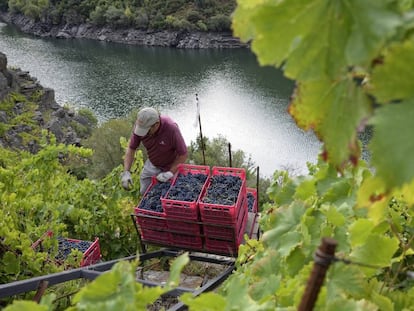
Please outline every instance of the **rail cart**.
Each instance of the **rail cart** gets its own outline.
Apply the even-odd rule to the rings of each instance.
[[[194,296],[214,289],[227,279],[234,269],[239,245],[244,243],[245,236],[251,239],[259,239],[259,219],[257,189],[245,188],[241,192],[234,206],[218,206],[214,204],[205,204],[201,202],[185,202],[167,199],[163,201],[166,213],[158,212],[143,211],[137,206],[131,216],[132,221],[137,231],[138,242],[142,253],[138,256],[132,256],[95,264],[85,265],[75,269],[0,285],[0,299],[32,291],[37,291],[36,296],[41,296],[47,287],[73,280],[79,279],[92,280],[109,270],[118,262],[123,260],[132,261],[138,260],[144,267],[147,261],[158,258],[174,258],[188,250],[190,260],[194,261],[222,266],[221,272],[212,278],[204,280],[201,285],[195,288],[180,286],[162,296],[177,297],[186,292],[192,292]],[[210,173],[206,167],[185,165],[180,168],[180,173],[188,173],[201,172]],[[213,174],[241,174],[240,170],[229,168],[217,168],[213,168]],[[137,281],[146,286],[162,286],[160,282],[137,277]],[[186,306],[182,302],[177,302],[167,310],[171,311],[185,310]],[[147,250],[148,245],[158,246],[158,250],[149,252]],[[204,195],[208,185],[207,181],[197,201]],[[158,182],[153,180],[152,187]]]
[[[131,217],[137,231],[141,252],[146,253],[146,244],[153,244],[174,249],[187,250],[233,257],[237,256],[239,245],[243,243],[245,236],[257,239],[259,234],[258,219],[258,207],[257,190],[253,188],[246,188],[245,169],[226,167],[213,167],[211,171],[209,166],[181,164],[178,168],[178,173],[169,186],[158,182],[154,177],[150,186],[145,193],[141,201],[135,209],[135,213]],[[193,188],[192,199],[184,201],[175,198],[183,192],[182,188],[186,189]],[[153,207],[147,208],[148,200],[154,204],[160,204],[158,209]],[[214,195],[219,196],[221,202],[226,201],[231,203],[223,204],[215,200]],[[230,201],[226,196],[226,191],[234,193]],[[152,200],[154,196],[159,197],[156,203]],[[161,188],[166,186],[169,190],[165,191]],[[231,187],[237,189],[232,191]]]

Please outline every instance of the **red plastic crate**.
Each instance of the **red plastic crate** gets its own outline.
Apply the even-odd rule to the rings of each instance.
[[[170,235],[169,232],[150,229],[149,228],[141,227],[140,231],[142,240],[160,244],[169,244],[170,239]]]
[[[210,179],[207,184],[206,189],[203,196],[199,199],[199,206],[201,218],[202,221],[207,223],[230,224],[235,224],[237,221],[237,216],[240,208],[243,208],[244,203],[244,199],[246,196],[246,185],[245,170],[240,168],[213,167],[211,176],[220,175],[231,175],[240,177],[242,179],[242,183],[236,203],[232,205],[224,205],[207,203],[203,202],[203,198],[207,192],[211,182]]]
[[[167,219],[167,224],[168,228],[171,232],[182,233],[200,235],[202,231],[202,227],[199,223],[188,221],[189,222],[184,221],[180,221],[176,219],[168,218]]]
[[[177,168],[177,173],[173,180],[171,184],[171,189],[175,184],[179,175],[196,174],[202,174],[207,176],[206,180],[197,198],[193,201],[182,201],[170,199],[168,197],[168,192],[166,197],[161,199],[162,206],[166,214],[167,218],[181,219],[192,220],[198,220],[199,216],[198,205],[198,201],[200,197],[204,194],[210,173],[210,169],[209,166],[194,165],[186,164],[180,164]]]
[[[237,176],[241,178],[241,179],[245,181],[246,179],[246,173],[244,168],[224,167],[214,166],[212,169],[211,175],[213,176],[216,175],[228,175]]]
[[[90,242],[91,244],[88,249],[84,252],[81,260],[80,265],[82,267],[97,263],[101,258],[101,254],[99,242],[99,238],[95,238],[94,242]],[[66,240],[75,243],[84,242],[81,240],[79,240],[67,238]]]
[[[99,238],[95,238],[94,242],[90,241],[87,241],[68,238],[61,238],[62,240],[67,241],[74,243],[86,242],[90,244],[86,251],[84,251],[80,264],[81,267],[87,266],[96,263],[101,260],[101,252],[99,242]],[[43,234],[41,238],[40,238],[31,245],[32,249],[36,249],[39,245],[40,246],[46,237],[53,237],[53,232],[49,230]],[[59,260],[55,259],[57,264],[61,264],[63,260]],[[74,246],[73,249],[77,249]]]
[[[250,212],[257,213],[258,211],[258,205],[257,194],[257,190],[253,188],[246,188],[247,205],[249,209],[249,199],[248,195],[250,194],[254,199],[253,204],[252,202],[252,207],[251,211],[247,210]]]
[[[211,238],[222,238],[229,239],[227,238],[233,239],[238,233],[243,225],[243,221],[247,221],[247,217],[244,216],[247,214],[247,200],[243,197],[244,202],[243,207],[239,209],[239,213],[237,217],[237,221],[236,224],[228,224],[224,226],[223,224],[217,225],[210,225],[207,223],[203,223],[203,231],[206,237]]]
[[[150,229],[160,229],[167,228],[167,223],[165,218],[166,216],[165,211],[161,212],[158,212],[150,210],[140,208],[142,201],[148,194],[155,185],[159,183],[155,177],[152,177],[152,181],[150,185],[144,194],[143,197],[138,205],[134,210],[136,217],[137,222],[141,228]],[[160,198],[161,207],[162,205],[160,196]],[[154,218],[150,217],[153,216]]]
[[[185,234],[170,232],[170,245],[175,247],[192,248],[190,249],[202,250],[203,246],[203,240],[200,235],[186,234]]]
[[[165,218],[165,213],[159,213],[151,211],[140,209],[136,207],[135,210],[136,220],[139,225],[141,228],[150,229],[166,229],[168,228],[166,219]],[[156,217],[158,218],[153,218],[152,216]]]
[[[81,262],[81,266],[87,266],[89,265],[94,264],[100,261],[102,256],[101,253],[99,242],[99,238],[95,238],[95,240],[89,248],[84,254]]]
[[[245,220],[243,220],[243,224],[238,233],[236,240],[227,240],[215,238],[211,238],[207,237],[205,239],[205,249],[209,252],[223,254],[228,254],[233,256],[237,256],[239,246],[242,242],[244,237],[244,232],[246,227],[248,214],[245,212]]]

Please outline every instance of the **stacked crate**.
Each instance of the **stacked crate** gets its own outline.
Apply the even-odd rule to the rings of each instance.
[[[150,185],[144,194],[139,204],[135,209],[136,220],[140,227],[142,239],[150,242],[162,244],[168,244],[170,240],[166,218],[166,214],[162,207],[161,199],[166,195],[171,184],[170,182],[160,183],[154,176]],[[148,208],[149,200],[151,200],[152,204],[151,208]],[[157,208],[155,209],[154,204]]]
[[[199,202],[199,206],[205,241],[205,249],[210,252],[214,252],[230,254],[237,254],[238,248],[242,241],[248,217],[246,193],[246,181],[245,170],[240,168],[222,167],[213,167],[211,175],[205,193],[201,198]],[[208,199],[210,195],[209,191],[213,191],[213,184],[216,180],[218,184],[221,176],[232,176],[231,179],[237,181],[238,188],[234,200],[229,200],[226,204],[211,202]],[[226,193],[225,188],[222,192]]]
[[[243,168],[221,167],[215,166],[210,170],[209,166],[200,165],[180,164],[177,168],[177,172],[171,182],[163,186],[169,188],[157,197],[157,204],[161,204],[161,208],[155,211],[152,207],[146,209],[142,207],[147,197],[154,195],[150,192],[160,184],[154,177],[150,186],[144,195],[140,203],[135,209],[135,216],[140,228],[141,238],[146,242],[199,251],[230,255],[237,255],[239,245],[242,243],[248,219],[248,204],[254,204],[250,208],[253,212],[257,211],[257,194],[255,189],[246,188],[246,174]],[[208,193],[214,187],[217,180],[221,178],[226,180],[229,175],[237,184],[236,190],[231,190],[230,185],[225,185],[218,191],[223,201],[211,202]],[[255,197],[253,202],[251,196]]]
[[[209,166],[205,166],[184,164],[180,164],[177,169],[177,173],[172,182],[169,190],[166,196],[161,199],[162,205],[166,215],[167,226],[170,233],[170,243],[172,246],[202,250],[203,246],[202,232],[202,228],[199,222],[200,220],[198,204],[200,197],[204,194],[208,180],[209,180],[210,170]]]
[[[88,265],[94,264],[100,261],[101,257],[100,247],[99,243],[99,239],[97,238],[93,241],[87,241],[60,237],[58,240],[58,257],[56,258],[57,262],[62,263],[67,256],[71,251],[73,249],[77,249],[83,253],[82,258],[80,264],[81,267],[90,266]]]
[[[80,262],[80,266],[83,267],[91,265],[97,263],[101,260],[101,252],[99,242],[99,238],[97,238],[93,241],[88,241],[68,238],[58,237],[58,250],[57,255],[55,259],[56,264],[61,265],[73,250],[77,250],[82,252],[82,257]],[[31,248],[35,250],[41,248],[45,238],[50,238],[53,236],[53,232],[49,230],[43,234],[40,238],[31,245]]]
[[[257,213],[258,211],[258,205],[257,194],[257,190],[253,188],[246,188],[246,198],[247,200],[248,212]]]

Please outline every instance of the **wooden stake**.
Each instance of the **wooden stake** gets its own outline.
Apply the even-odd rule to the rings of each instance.
[[[302,300],[299,306],[298,311],[312,311],[315,304],[321,287],[322,287],[326,273],[331,263],[332,256],[334,258],[335,251],[337,244],[336,240],[326,237],[322,239],[322,242],[315,254],[315,262],[309,279],[303,295]]]
[[[41,298],[46,290],[48,286],[48,281],[43,280],[41,281],[40,281],[38,286],[37,291],[33,299],[36,303],[39,303],[41,299]]]

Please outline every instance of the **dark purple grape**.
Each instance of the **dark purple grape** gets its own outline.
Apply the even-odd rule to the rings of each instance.
[[[205,197],[203,198],[203,202],[206,203],[224,205],[234,205],[236,202],[241,189],[242,184],[242,180],[240,177],[231,175],[215,175],[211,177],[210,184],[207,190]]]

